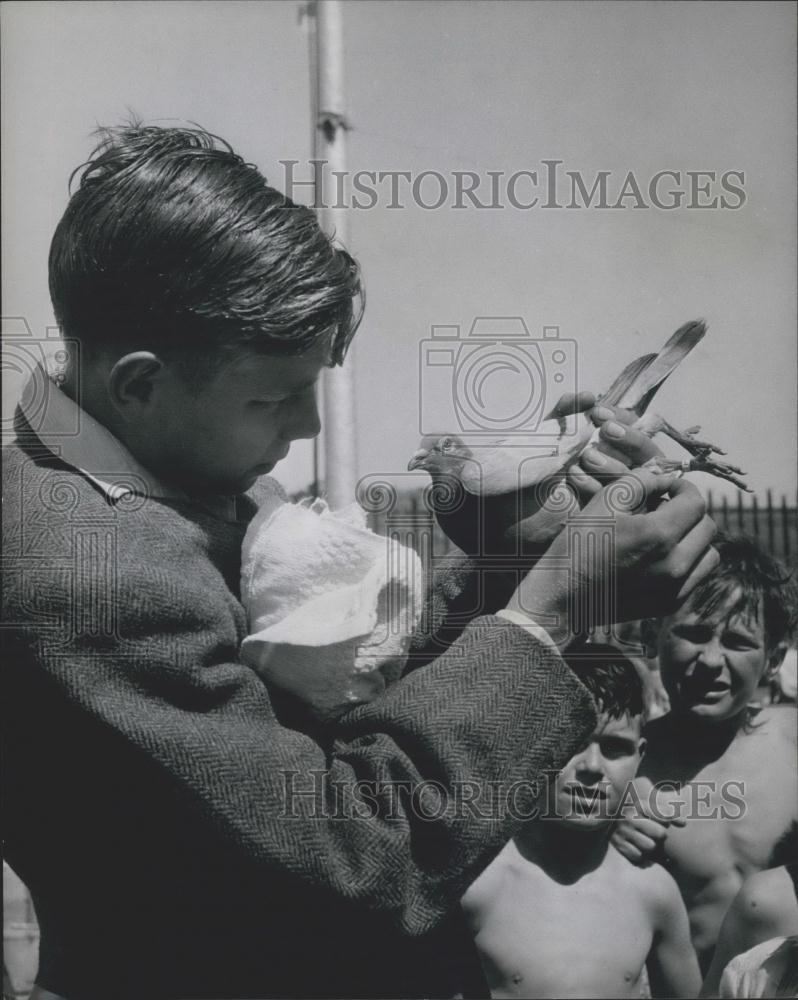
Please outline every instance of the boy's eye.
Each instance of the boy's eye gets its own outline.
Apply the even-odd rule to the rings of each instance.
[[[723,643],[729,649],[741,651],[750,650],[759,648],[759,643],[753,639],[737,633],[728,633],[723,636]]]
[[[616,759],[627,756],[633,755],[635,751],[635,745],[628,740],[617,738],[610,738],[602,740],[600,745],[602,754],[606,759]]]
[[[713,633],[711,629],[705,626],[697,625],[681,625],[673,629],[674,634],[678,637],[695,644],[699,644],[707,642],[711,639]]]

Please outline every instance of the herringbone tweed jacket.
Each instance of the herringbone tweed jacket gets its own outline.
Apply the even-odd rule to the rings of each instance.
[[[39,984],[71,998],[245,998],[273,996],[441,996],[464,988],[470,954],[457,917],[460,894],[518,827],[518,815],[534,805],[533,779],[565,762],[584,741],[595,723],[592,699],[557,655],[522,629],[490,614],[452,626],[451,610],[476,613],[468,571],[445,575],[431,596],[425,623],[452,644],[406,677],[377,702],[353,711],[323,733],[303,724],[293,705],[276,703],[256,675],[236,659],[247,625],[237,596],[240,544],[255,505],[241,496],[238,521],[223,521],[195,504],[127,496],[114,505],[87,477],[50,454],[28,431],[4,452],[3,700],[3,807],[6,858],[32,890],[42,932]]]

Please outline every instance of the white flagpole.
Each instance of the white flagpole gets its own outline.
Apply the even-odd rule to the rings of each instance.
[[[346,133],[348,126],[345,115],[343,60],[343,20],[341,3],[337,0],[318,0],[315,6],[317,47],[316,70],[318,85],[316,101],[316,160],[327,161],[322,170],[315,173],[318,186],[316,203],[322,228],[345,245],[347,238],[347,209],[338,201],[336,184],[328,182],[332,171],[346,171]],[[357,475],[356,426],[354,392],[354,358],[351,346],[344,366],[325,371],[323,382],[323,413],[324,491],[331,508],[338,508],[354,501]]]

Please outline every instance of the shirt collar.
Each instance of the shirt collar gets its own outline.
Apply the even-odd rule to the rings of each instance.
[[[190,499],[186,493],[163,482],[146,469],[108,429],[83,409],[60,388],[58,382],[39,365],[23,390],[19,405],[25,420],[45,447],[63,461],[77,469],[97,486],[109,500],[115,503],[124,497],[135,494],[162,499],[186,501]],[[235,497],[216,497],[202,504],[216,513],[235,519]]]

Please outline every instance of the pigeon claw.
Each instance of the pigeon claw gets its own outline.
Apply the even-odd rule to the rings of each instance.
[[[740,489],[746,492],[752,493],[751,488],[739,477],[745,474],[742,470],[737,467],[710,457],[707,452],[688,460],[669,459],[662,455],[653,457],[644,463],[643,467],[659,474],[694,471],[706,473],[731,482]]]
[[[722,455],[727,453],[718,446],[710,442],[699,439],[696,435],[701,427],[692,427],[682,432],[663,421],[662,431],[692,454],[698,457],[711,452]]]
[[[711,458],[708,454],[703,454],[692,459],[689,463],[690,471],[696,471],[705,472],[728,481],[746,492],[754,492],[740,477],[745,474],[736,466]]]
[[[724,450],[708,441],[702,440],[696,436],[700,430],[700,425],[693,426],[682,432],[674,427],[658,414],[652,413],[647,413],[636,422],[635,427],[652,438],[658,433],[663,433],[679,444],[692,455],[699,457],[713,452],[722,455],[727,454]]]

